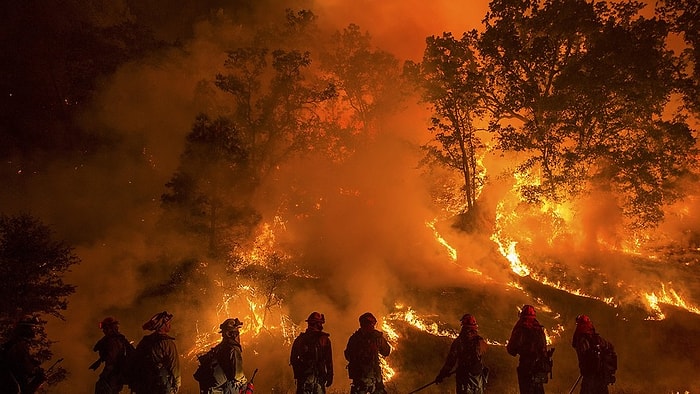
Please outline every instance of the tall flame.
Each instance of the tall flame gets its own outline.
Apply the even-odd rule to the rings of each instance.
[[[426,226],[432,230],[436,239],[440,244],[446,248],[450,257],[453,261],[457,261],[457,250],[450,245],[440,234],[436,229],[435,225],[438,219],[436,218],[431,221],[425,221]]]

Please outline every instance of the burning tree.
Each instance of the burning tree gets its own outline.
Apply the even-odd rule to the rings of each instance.
[[[632,1],[611,5],[604,2],[566,1],[545,2],[502,1],[494,3],[485,20],[486,28],[479,41],[479,50],[490,83],[485,93],[494,116],[490,129],[497,134],[501,149],[526,153],[526,158],[519,167],[520,171],[538,173],[540,182],[521,189],[532,201],[546,198],[557,201],[591,189],[608,190],[618,196],[620,207],[635,227],[658,223],[663,218],[662,207],[677,197],[676,182],[690,169],[695,141],[687,124],[680,117],[668,118],[665,113],[675,85],[675,62],[665,43],[667,32],[664,23],[640,17],[638,12],[643,5]],[[510,118],[517,122],[501,122]]]
[[[450,33],[445,33],[440,37],[434,36],[426,38],[426,47],[421,64],[407,63],[406,69],[407,73],[418,80],[418,84],[423,88],[422,99],[431,105],[433,113],[431,131],[434,135],[434,141],[426,145],[427,158],[460,172],[463,182],[466,210],[471,211],[476,203],[479,191],[485,180],[485,174],[478,160],[486,146],[477,134],[480,130],[478,124],[485,115],[486,109],[481,94],[484,82],[474,48],[476,35],[472,33],[464,34],[461,39],[457,39]]]
[[[682,114],[669,115],[673,110],[669,103],[678,86],[677,60],[666,46],[667,25],[659,20],[640,17],[639,10],[644,6],[636,2],[608,3],[573,0],[553,2],[505,0],[492,2],[483,33],[470,32],[457,41],[451,34],[429,38],[421,70],[421,82],[426,89],[425,98],[432,104],[436,114],[433,124],[437,146],[431,149],[432,154],[463,173],[469,202],[473,202],[475,190],[480,180],[475,158],[481,146],[475,136],[477,119],[489,123],[488,130],[494,134],[501,152],[515,152],[523,157],[515,172],[529,180],[520,185],[519,192],[526,202],[563,202],[594,190],[614,196],[632,228],[658,224],[663,218],[663,207],[681,196],[680,181],[692,171],[696,153],[693,133]]]

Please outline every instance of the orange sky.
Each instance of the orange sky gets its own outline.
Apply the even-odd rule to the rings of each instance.
[[[437,0],[429,2],[418,0],[409,0],[398,2],[391,2],[368,0],[359,0],[350,2],[343,0],[320,0],[316,7],[321,24],[325,21],[336,26],[346,26],[350,23],[355,23],[363,30],[369,32],[378,47],[389,50],[401,59],[421,60],[425,39],[429,35],[439,35],[448,30],[459,37],[463,31],[481,27],[481,21],[488,9],[488,0],[471,0],[464,2],[449,0]]]

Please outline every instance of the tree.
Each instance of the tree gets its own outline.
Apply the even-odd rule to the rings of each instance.
[[[207,115],[199,114],[190,133],[186,136],[186,144],[178,169],[166,186],[170,191],[162,195],[161,200],[165,208],[172,213],[177,213],[177,217],[186,230],[205,236],[208,241],[209,252],[215,255],[221,252],[234,229],[238,228],[242,231],[257,220],[254,211],[249,205],[247,199],[253,186],[252,175],[249,165],[249,154],[239,130],[226,118],[222,117],[211,121]]]
[[[494,119],[489,130],[497,133],[500,149],[525,153],[527,157],[518,168],[520,172],[533,174],[539,179],[520,190],[529,201],[568,199],[592,188],[608,188],[620,198],[620,204],[633,226],[653,225],[663,219],[662,207],[676,197],[673,186],[688,169],[692,158],[694,141],[690,128],[681,117],[667,117],[665,110],[676,85],[675,60],[665,45],[667,30],[663,22],[638,16],[643,4],[632,1],[612,3],[577,0],[528,1],[522,0],[494,0],[485,19],[486,28],[479,40],[479,51],[489,85],[481,92]],[[675,146],[676,152],[668,151],[664,144]]]
[[[225,92],[230,93],[233,100],[233,110],[231,120],[242,133],[242,140],[248,150],[251,168],[256,170],[256,181],[262,179],[281,162],[296,153],[312,151],[323,134],[321,115],[318,110],[321,103],[336,95],[334,86],[310,77],[311,54],[309,50],[295,48],[301,38],[308,38],[308,31],[313,30],[315,17],[310,11],[300,11],[297,15],[288,10],[286,23],[279,27],[263,29],[257,33],[250,46],[230,50],[225,65],[228,73],[216,75],[216,85]]]
[[[657,14],[670,25],[671,30],[675,33],[680,35],[686,46],[682,49],[680,70],[682,74],[684,96],[686,104],[690,110],[694,112],[696,116],[700,116],[700,3],[692,0],[660,0],[657,4]]]
[[[348,113],[347,128],[351,134],[360,134],[369,135],[379,127],[377,123],[381,116],[397,109],[402,101],[403,94],[398,60],[390,53],[372,47],[369,32],[361,33],[359,25],[351,24],[346,28],[333,34],[326,49],[321,52],[321,69],[330,73],[330,77],[339,94],[340,101],[347,104],[349,108],[342,112]]]
[[[415,65],[407,64],[408,73],[418,77],[418,83],[422,88],[422,99],[431,105],[433,114],[430,130],[434,135],[434,141],[424,146],[429,157],[446,166],[460,172],[463,180],[466,210],[470,211],[475,205],[478,191],[484,180],[483,171],[479,168],[478,159],[479,154],[485,147],[477,133],[479,129],[477,123],[487,114],[480,94],[484,82],[474,48],[476,36],[475,32],[465,33],[459,41],[450,33],[444,33],[441,37],[433,36],[427,38],[422,63]]]
[[[81,261],[73,252],[72,248],[63,242],[54,239],[49,227],[30,215],[24,214],[17,216],[0,215],[0,333],[4,339],[15,322],[23,315],[47,314],[59,318],[63,318],[62,313],[68,306],[68,297],[76,291],[74,286],[63,282],[62,276],[74,265]],[[34,345],[39,361],[49,360],[52,356],[50,349],[51,343],[43,329],[43,321]],[[65,371],[59,369],[59,374],[53,377],[53,382],[65,376]]]

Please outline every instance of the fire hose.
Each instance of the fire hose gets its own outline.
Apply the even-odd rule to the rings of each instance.
[[[580,374],[578,378],[572,387],[569,392],[569,394],[572,394],[574,391],[579,382],[582,378],[582,374],[581,376]]]
[[[437,378],[432,381],[408,393],[409,394],[413,394],[426,388],[434,384],[436,384],[438,383]],[[452,375],[456,372],[456,370],[451,372],[447,375],[444,377],[448,377]]]

